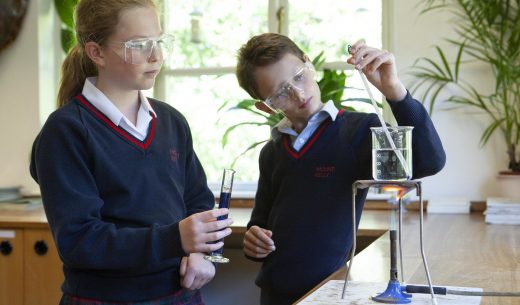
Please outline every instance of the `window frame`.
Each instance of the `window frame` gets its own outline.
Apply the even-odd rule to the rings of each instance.
[[[162,101],[166,101],[166,87],[165,85],[167,77],[182,77],[191,76],[195,77],[205,75],[213,75],[234,74],[236,66],[214,66],[212,67],[186,68],[167,68],[166,66],[156,78],[155,84],[153,90],[154,96]],[[268,28],[269,32],[278,33],[288,35],[289,29],[289,23],[283,21],[288,20],[289,12],[289,0],[265,0],[269,2],[268,7]],[[382,48],[392,52],[394,43],[392,34],[393,32],[394,0],[382,0],[382,17]],[[241,198],[253,198],[257,188],[252,189],[252,184],[256,184],[255,180],[249,182],[236,182],[234,186],[235,194],[239,193]],[[321,69],[330,69],[350,71],[354,68],[345,62],[339,61],[329,61],[324,63]],[[221,188],[215,181],[208,181],[208,184],[217,197]],[[384,113],[388,113],[387,109],[384,109]],[[383,106],[387,108],[388,104]]]

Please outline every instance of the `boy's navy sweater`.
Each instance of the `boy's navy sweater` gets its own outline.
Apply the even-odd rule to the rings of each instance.
[[[341,111],[334,122],[330,118],[322,124],[299,152],[292,150],[290,141],[285,134],[279,141],[270,140],[263,148],[260,157],[260,175],[253,213],[248,228],[254,225],[272,230],[272,236],[276,249],[265,258],[256,282],[260,287],[278,294],[298,297],[303,295],[325,278],[344,265],[352,245],[352,185],[356,180],[371,179],[371,134],[370,127],[381,126],[375,114],[348,112]],[[427,113],[422,104],[412,98],[408,92],[406,99],[399,102],[390,102],[394,114],[400,126],[414,126],[412,134],[412,145],[413,179],[435,174],[442,169],[445,163],[445,155],[441,142]],[[366,188],[357,193],[356,202],[357,222],[358,224],[367,192]]]
[[[147,138],[141,142],[121,128],[116,126],[80,94],[70,102],[53,113],[48,119],[34,143],[30,170],[33,177],[40,185],[46,215],[63,264],[65,279],[62,288],[64,293],[76,296],[107,301],[134,301],[154,299],[174,293],[180,289],[179,268],[181,257],[186,254],[182,250],[178,222],[191,214],[214,208],[214,198],[207,186],[206,177],[199,161],[193,150],[191,134],[186,120],[178,111],[164,103],[150,99],[150,103],[157,115],[151,121]]]

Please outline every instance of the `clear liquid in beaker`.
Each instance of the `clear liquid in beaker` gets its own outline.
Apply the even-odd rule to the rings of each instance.
[[[389,126],[386,133],[382,127],[371,127],[372,135],[372,175],[374,179],[379,181],[386,180],[393,180],[402,181],[412,179],[412,133],[413,127],[409,126],[401,126],[391,127]],[[393,140],[389,142],[389,136]]]
[[[372,175],[375,180],[409,180],[411,177],[408,176],[399,159],[397,155],[396,151],[400,151],[410,170],[412,166],[411,161],[411,149],[400,149],[396,150],[390,149],[373,149],[372,152],[373,156],[373,160]]]

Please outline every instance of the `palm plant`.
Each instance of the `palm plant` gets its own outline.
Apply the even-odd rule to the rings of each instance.
[[[456,47],[458,51],[454,61],[450,63],[446,54],[439,46],[436,46],[438,61],[422,57],[415,63],[413,74],[418,80],[412,88],[412,92],[420,88],[425,89],[422,100],[431,102],[429,109],[431,114],[440,93],[450,86],[455,86],[462,93],[448,97],[445,102],[451,103],[456,107],[469,107],[487,115],[491,122],[483,132],[480,142],[481,146],[485,145],[495,132],[500,133],[507,145],[506,149],[509,160],[509,169],[514,173],[520,173],[520,157],[517,159],[520,140],[520,14],[518,8],[520,1],[500,0],[425,0],[423,13],[435,10],[448,10],[455,16],[454,29],[460,39],[447,39],[449,44]],[[494,90],[491,94],[485,94],[461,77],[460,72],[466,64],[474,62],[479,62],[488,65],[493,74],[495,83]]]
[[[347,111],[355,111],[354,108],[343,104],[344,102],[353,101],[357,101],[371,104],[370,99],[364,98],[350,98],[342,99],[343,95],[345,89],[356,89],[356,88],[345,86],[347,74],[343,71],[327,69],[323,69],[322,77],[317,81],[321,92],[321,101],[327,101],[332,100],[338,109],[343,109]],[[243,111],[251,113],[258,117],[258,120],[241,122],[227,128],[221,140],[222,146],[226,146],[231,133],[242,126],[269,126],[269,130],[276,125],[284,116],[279,113],[268,114],[256,109],[255,104],[259,100],[251,99],[246,99],[240,101],[235,105],[228,109],[228,111]],[[244,155],[269,140],[269,135],[266,135],[266,139],[249,144],[239,155],[234,158],[231,167],[233,167],[237,160]],[[319,55],[311,61],[317,71],[321,69],[325,61],[322,51]],[[227,107],[229,103],[224,103],[219,109],[219,111]]]

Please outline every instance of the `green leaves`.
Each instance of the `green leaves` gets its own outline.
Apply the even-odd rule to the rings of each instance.
[[[431,59],[423,57],[418,59],[414,65],[415,68],[414,75],[419,81],[412,85],[411,90],[416,91],[419,87],[427,86],[427,87],[422,96],[421,100],[425,102],[429,101],[429,112],[431,116],[433,114],[433,110],[437,97],[448,84],[457,82],[461,62],[460,61],[460,55],[463,52],[464,44],[461,44],[456,61],[452,69],[449,64],[444,52],[440,47],[436,46],[437,53],[440,59],[440,64]],[[426,62],[426,65],[416,65],[421,62]]]
[[[59,17],[62,23],[61,26],[61,41],[63,52],[67,53],[77,42],[74,29],[75,26],[74,21],[74,10],[79,0],[55,0],[54,3]]]
[[[61,20],[64,25],[65,26],[71,29],[75,28],[74,27],[74,21],[73,19],[74,9],[78,2],[78,0],[55,0],[54,3],[59,16]]]
[[[332,100],[336,103],[340,101],[343,95],[343,92],[345,87],[346,75],[344,71],[338,71],[327,69],[323,70],[323,76],[318,82],[321,92],[321,100],[324,101]]]
[[[423,0],[425,7],[421,13],[425,13],[435,10],[449,10],[455,17],[454,30],[460,37],[456,39],[447,40],[449,44],[458,48],[457,54],[452,64],[446,54],[440,47],[436,46],[437,58],[433,59],[423,57],[415,61],[412,74],[418,79],[412,86],[411,91],[423,90],[422,101],[430,103],[429,112],[433,112],[435,103],[439,102],[439,94],[449,87],[455,87],[458,91],[450,90],[450,93],[460,92],[441,101],[453,104],[457,107],[469,107],[487,115],[491,121],[490,125],[485,129],[481,137],[481,145],[485,145],[495,132],[500,132],[506,143],[510,162],[509,166],[511,170],[520,171],[520,161],[516,157],[516,150],[520,142],[520,13],[518,9],[518,1],[496,0]],[[466,64],[472,62],[478,62],[489,67],[493,74],[495,82],[495,91],[489,94],[479,91],[479,84],[474,85],[462,79],[460,73]]]
[[[77,39],[76,38],[75,33],[73,30],[66,28],[62,28],[61,31],[61,40],[62,50],[67,54],[72,47],[77,43]]]

